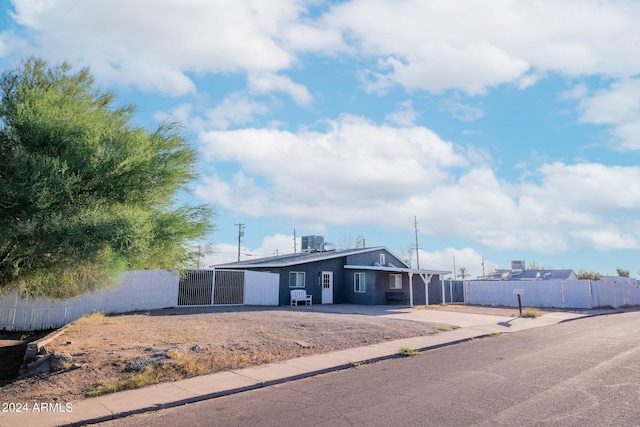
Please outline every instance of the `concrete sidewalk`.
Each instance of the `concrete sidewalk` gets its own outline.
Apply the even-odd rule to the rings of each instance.
[[[182,405],[254,389],[352,367],[356,365],[397,357],[401,348],[406,347],[421,351],[458,343],[496,333],[512,332],[555,324],[560,322],[590,315],[595,313],[581,313],[551,312],[537,318],[524,318],[483,315],[432,310],[418,310],[407,307],[375,314],[393,318],[424,322],[434,322],[458,326],[459,328],[433,335],[409,338],[323,354],[298,358],[276,363],[200,376],[180,381],[160,384],[140,389],[121,392],[74,402],[61,402],[57,405],[25,402],[26,408],[21,413],[0,412],[0,426],[51,426],[88,424],[114,419],[133,414]],[[340,310],[355,314],[352,307],[332,306],[332,310]],[[2,402],[20,404],[24,402]],[[2,407],[0,411],[12,409]]]

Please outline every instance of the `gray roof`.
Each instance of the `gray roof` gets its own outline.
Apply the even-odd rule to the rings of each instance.
[[[549,280],[553,279],[564,280],[569,279],[574,272],[572,269],[546,270],[539,269],[525,270],[521,272],[509,270],[499,270],[492,274],[482,277],[480,277],[476,280]]]
[[[331,251],[313,252],[305,252],[281,255],[249,260],[245,260],[238,262],[228,263],[209,266],[212,268],[232,268],[236,269],[262,267],[268,268],[275,267],[284,267],[306,263],[358,254],[384,250],[390,253],[385,247],[368,248],[348,249]],[[402,267],[408,267],[404,262]]]

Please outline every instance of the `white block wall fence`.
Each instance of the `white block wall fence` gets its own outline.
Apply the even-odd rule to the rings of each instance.
[[[612,276],[607,276],[598,281],[584,280],[550,280],[528,281],[466,281],[465,286],[465,302],[469,304],[503,306],[517,306],[517,296],[513,293],[514,289],[523,289],[522,305],[534,307],[577,308],[585,309],[610,306],[615,307],[640,305],[640,285],[635,279]]]
[[[279,306],[279,274],[263,272],[245,271],[245,279],[244,302],[245,305],[256,305]]]
[[[75,298],[61,301],[55,301],[43,298],[23,299],[16,290],[0,297],[0,330],[15,331],[29,331],[58,328],[92,312],[101,311],[108,313],[124,313],[133,311],[158,309],[178,306],[179,277],[177,273],[165,270],[146,270],[142,271],[132,271],[125,274],[121,283],[113,287],[83,294]],[[244,305],[278,305],[278,291],[279,275],[271,273],[261,273],[245,271],[244,298]]]

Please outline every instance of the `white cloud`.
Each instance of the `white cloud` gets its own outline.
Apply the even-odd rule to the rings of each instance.
[[[478,253],[473,249],[468,247],[459,249],[449,247],[439,251],[427,252],[420,250],[419,254],[421,267],[429,266],[425,268],[444,270],[454,272],[454,258],[455,260],[455,269],[456,277],[459,272],[460,268],[464,268],[469,275],[466,279],[475,279],[483,274],[483,262],[484,264],[484,272],[487,274],[497,268],[498,265],[488,260]],[[415,267],[415,254],[413,257],[413,264]],[[446,276],[453,278],[453,274]]]
[[[301,106],[308,106],[312,103],[313,99],[305,86],[293,82],[289,77],[278,75],[271,73],[249,73],[249,84],[251,91],[259,93],[268,93],[276,91],[286,92],[293,99],[295,103]]]
[[[283,0],[276,2],[265,0],[192,0],[188,2],[165,0],[145,0],[132,2],[127,0],[95,1],[73,0],[50,0],[46,1],[14,0],[14,19],[28,30],[36,41],[43,56],[57,60],[79,61],[84,65],[88,63],[101,79],[117,84],[131,85],[172,95],[180,95],[196,90],[188,73],[200,74],[249,70],[271,72],[289,67],[295,59],[294,55],[281,46],[278,40],[280,32],[292,26],[298,26],[299,15],[303,10],[297,0]]]
[[[219,198],[215,191],[207,191],[207,183],[197,189],[197,194],[207,194],[206,200],[237,210],[252,200],[252,211],[242,210],[255,216],[268,215],[289,215],[309,221],[333,221],[342,223],[361,220],[367,222],[394,222],[389,216],[381,217],[373,206],[378,206],[386,211],[397,203],[403,203],[419,192],[451,178],[448,169],[466,166],[467,160],[452,143],[443,141],[428,129],[417,127],[399,129],[385,126],[377,126],[359,117],[345,116],[330,123],[330,129],[325,133],[302,130],[296,133],[271,129],[248,129],[226,132],[209,132],[202,135],[202,151],[207,162],[230,161],[239,163],[246,176],[241,182],[234,178],[232,199]],[[245,185],[250,178],[252,185]],[[256,204],[258,199],[265,204]]]
[[[220,129],[226,129],[231,125],[241,125],[252,122],[256,115],[263,115],[268,112],[268,108],[264,105],[252,100],[244,94],[234,93],[226,97],[221,104],[211,110],[207,111],[206,116],[214,127]]]
[[[14,52],[28,50],[28,45],[27,41],[22,38],[18,36],[12,31],[2,31],[0,34],[0,58],[8,56]]]
[[[481,118],[484,114],[483,109],[479,107],[475,107],[462,102],[460,94],[455,91],[452,95],[441,100],[439,107],[440,111],[444,111],[450,113],[455,118],[464,121],[470,122]]]
[[[584,98],[588,95],[589,91],[588,86],[583,82],[577,84],[571,88],[561,93],[560,98],[564,100],[579,100]]]
[[[272,129],[250,129],[210,132],[202,134],[202,152],[208,162],[237,162],[242,171],[226,179],[211,173],[196,189],[196,196],[242,215],[258,217],[291,217],[296,223],[342,225],[357,224],[396,228],[414,215],[421,217],[421,231],[429,236],[454,236],[471,239],[489,248],[504,250],[533,250],[543,253],[562,253],[572,248],[627,249],[640,245],[640,221],[635,220],[640,209],[640,167],[614,167],[591,163],[574,164],[548,163],[529,173],[518,183],[501,182],[489,167],[491,159],[478,163],[471,159],[483,158],[481,154],[442,140],[434,133],[423,127],[396,128],[377,125],[355,116],[344,116],[328,123],[326,132],[301,130],[296,133]]]
[[[584,248],[596,248],[601,251],[605,251],[627,249],[636,249],[638,246],[638,236],[615,229],[612,230],[603,229],[599,230],[581,230],[570,233],[573,240],[575,240],[577,245]]]
[[[640,57],[630,54],[640,42],[640,5],[636,2],[615,2],[556,0],[529,2],[510,0],[493,3],[477,0],[461,0],[454,3],[408,0],[400,2],[391,0],[355,0],[334,6],[322,21],[342,31],[345,42],[358,49],[361,55],[383,60],[378,71],[369,72],[375,87],[386,86],[393,82],[411,90],[422,89],[437,93],[447,89],[458,89],[470,94],[483,94],[488,88],[504,83],[514,83],[524,89],[549,72],[574,76],[598,74],[613,77],[627,77],[640,73]]]
[[[240,257],[242,261],[257,258],[267,257],[292,253],[294,249],[293,244],[293,235],[288,236],[281,234],[277,234],[269,236],[265,236],[262,241],[259,247],[252,249],[241,244],[240,251]],[[203,265],[210,266],[238,261],[238,246],[222,243],[213,245],[213,253],[207,256],[201,264]],[[296,243],[297,251],[300,251],[300,246],[301,240],[298,236]]]
[[[630,77],[640,73],[640,56],[631,54],[640,43],[640,3],[628,1],[615,2],[559,0],[528,2],[509,0],[493,3],[477,0],[461,0],[454,3],[413,0],[353,0],[328,6],[328,11],[318,17],[308,13],[316,3],[299,0],[191,0],[186,4],[177,0],[103,1],[63,0],[13,0],[15,12],[11,15],[38,49],[35,53],[50,59],[90,65],[99,78],[108,83],[128,85],[172,95],[183,95],[197,90],[191,77],[214,73],[241,72],[268,76],[268,86],[288,93],[300,105],[309,105],[311,98],[305,87],[277,73],[299,64],[300,56],[311,53],[330,57],[363,58],[379,65],[371,69],[360,69],[368,91],[383,91],[396,83],[409,91],[425,90],[437,93],[451,88],[476,96],[502,83],[512,83],[524,89],[549,73],[559,73],[569,76],[599,75],[616,78]],[[3,32],[4,43],[0,39],[0,53],[10,45]]]
[[[385,117],[385,121],[391,124],[404,127],[413,126],[415,122],[419,115],[413,108],[412,101],[408,100],[400,103],[398,105],[397,111],[389,114]]]
[[[580,122],[609,126],[613,141],[614,148],[624,151],[635,151],[640,150],[640,124],[638,120],[640,113],[640,79],[626,79],[612,84],[608,89],[596,93],[591,96],[583,98],[579,103],[579,109],[581,113]]]

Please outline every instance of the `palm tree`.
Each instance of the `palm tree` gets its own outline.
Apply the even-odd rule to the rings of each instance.
[[[460,267],[458,271],[457,277],[459,277],[463,279],[463,280],[468,277],[470,277],[470,275],[471,274],[467,273],[467,269],[464,267]]]

